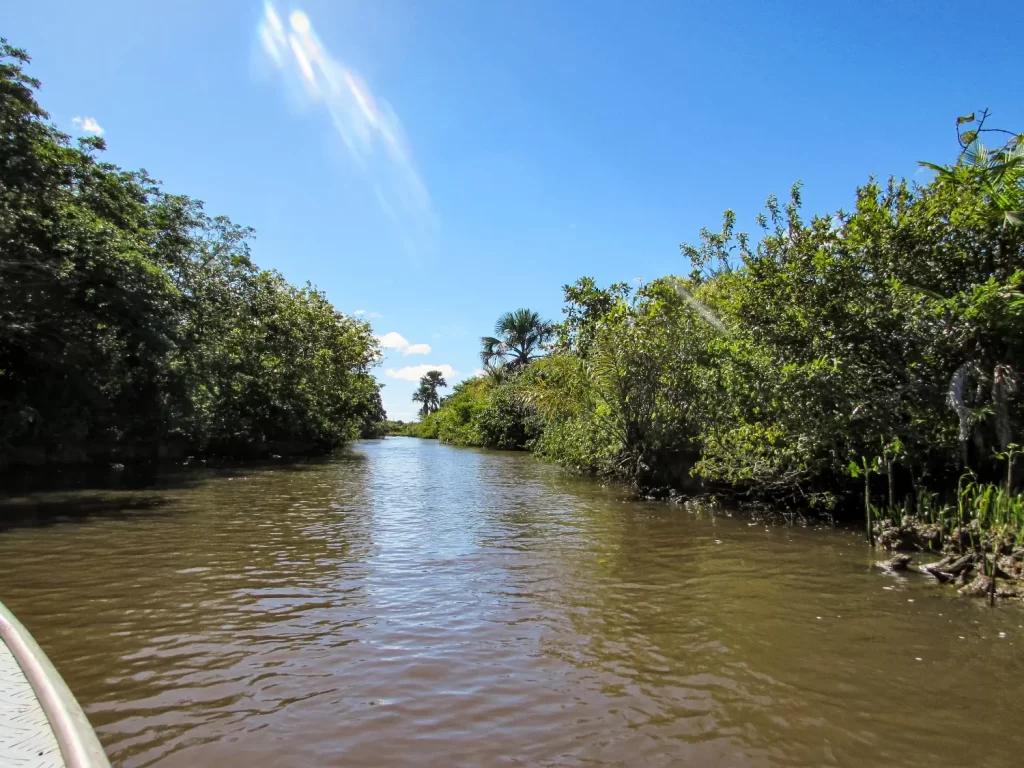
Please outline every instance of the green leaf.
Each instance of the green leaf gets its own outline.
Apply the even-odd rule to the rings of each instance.
[[[954,172],[948,167],[939,165],[925,161],[919,161],[918,164],[935,172],[939,177],[950,181],[954,181]]]
[[[973,122],[975,119],[975,113],[973,112],[968,115],[964,116],[957,117],[957,126],[967,123]]]

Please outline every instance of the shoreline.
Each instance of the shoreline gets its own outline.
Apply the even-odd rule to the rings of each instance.
[[[1014,528],[1003,526],[1001,531],[982,526],[977,519],[954,526],[905,514],[900,520],[882,519],[877,508],[871,530],[872,545],[879,553],[891,555],[876,562],[883,572],[913,573],[956,589],[959,594],[973,598],[1024,600],[1024,537]],[[292,443],[274,445],[247,455],[191,452],[184,446],[163,444],[140,451],[138,445],[62,448],[51,451],[35,448],[21,452],[35,461],[11,461],[8,455],[0,463],[0,494],[9,495],[27,475],[104,472],[116,476],[126,469],[128,475],[192,468],[226,469],[309,460],[326,460],[353,443],[322,450]],[[638,488],[625,481],[578,472],[552,462],[568,475],[585,478],[604,487],[616,487],[635,501],[657,501],[676,505],[692,513],[707,512],[715,514],[725,511],[773,526],[821,524],[831,528],[854,527],[855,515],[838,515],[818,509],[783,509],[729,495],[728,491],[718,495],[692,489]],[[505,453],[525,453],[540,461],[551,462],[530,450],[490,449]],[[394,434],[376,438],[362,438],[356,442],[383,440],[393,436],[428,440],[436,438]],[[452,448],[474,447],[436,440]]]
[[[941,524],[928,522],[907,515],[898,523],[886,520],[874,527],[877,546],[881,551],[895,554],[892,558],[879,564],[883,569],[893,572],[913,572],[935,580],[938,584],[949,585],[965,596],[987,598],[994,604],[996,599],[1024,599],[1024,543],[1017,531],[1008,528],[1001,531],[983,527],[975,520],[947,531]]]

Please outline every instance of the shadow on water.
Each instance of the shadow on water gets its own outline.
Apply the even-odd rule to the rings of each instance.
[[[79,494],[60,496],[26,497],[0,500],[0,532],[23,527],[38,527],[73,522],[86,522],[99,517],[122,519],[163,513],[168,501],[166,497],[151,494],[139,495],[135,494],[129,495],[115,493],[110,495],[96,494],[85,495]]]
[[[366,460],[362,453],[346,450],[328,456],[250,461],[238,461],[222,459],[194,460],[184,463],[156,463],[121,466],[80,466],[21,469],[0,475],[0,532],[22,527],[37,527],[72,522],[85,522],[96,518],[123,519],[172,513],[169,493],[194,490],[206,484],[267,473],[296,474],[321,471],[326,465],[360,463]]]

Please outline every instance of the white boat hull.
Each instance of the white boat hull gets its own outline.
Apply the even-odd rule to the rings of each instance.
[[[14,768],[109,768],[109,763],[83,711],[58,673],[26,628],[0,603],[0,766]]]

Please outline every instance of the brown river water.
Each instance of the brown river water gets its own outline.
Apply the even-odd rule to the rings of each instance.
[[[873,554],[854,531],[759,525],[741,517],[698,517],[674,505],[635,502],[522,455],[457,449],[408,437],[359,443],[342,457],[307,464],[176,471],[141,485],[122,472],[63,491],[19,492],[0,505],[0,597],[29,627],[83,704],[114,764],[126,766],[611,766],[1019,766],[1024,758],[1024,606],[989,607],[916,579],[880,575]]]

